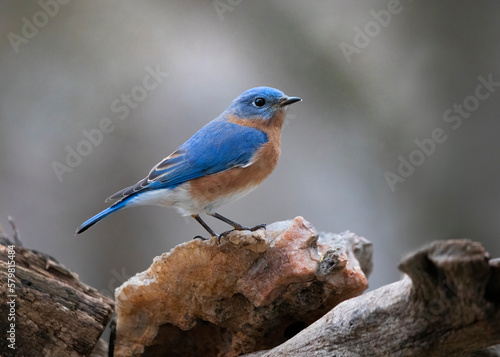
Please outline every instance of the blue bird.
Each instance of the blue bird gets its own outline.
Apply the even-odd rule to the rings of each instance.
[[[218,235],[198,216],[204,212],[230,225],[236,230],[255,230],[266,227],[262,224],[252,228],[245,227],[215,212],[218,207],[238,199],[255,189],[274,169],[281,153],[280,140],[286,109],[291,104],[302,100],[297,97],[289,97],[279,90],[268,87],[257,87],[248,90],[237,97],[225,111],[202,128],[170,155],[154,166],[147,176],[134,185],[123,189],[108,198],[106,202],[117,200],[114,204],[83,223],[76,231],[76,234],[82,233],[101,220],[120,209],[145,205],[156,205],[164,207],[174,206],[183,216],[191,216],[203,226],[211,236],[219,238],[223,235]]]

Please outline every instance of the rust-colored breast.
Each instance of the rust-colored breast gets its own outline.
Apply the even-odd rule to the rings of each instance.
[[[190,193],[193,198],[204,203],[208,204],[225,196],[230,196],[241,192],[250,190],[261,183],[264,179],[268,177],[274,169],[278,161],[281,152],[280,143],[281,128],[284,116],[284,112],[280,111],[270,120],[243,119],[236,117],[230,117],[229,121],[241,125],[252,127],[264,131],[268,137],[268,142],[259,149],[252,158],[251,164],[245,167],[237,167],[215,174],[195,179],[190,182]]]

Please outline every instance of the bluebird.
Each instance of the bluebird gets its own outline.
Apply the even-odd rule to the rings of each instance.
[[[302,100],[297,97],[289,97],[279,90],[268,87],[257,87],[248,90],[237,97],[224,112],[203,127],[171,154],[152,168],[147,177],[109,197],[106,202],[116,200],[114,204],[86,221],[76,230],[76,234],[82,233],[101,220],[113,213],[124,208],[146,205],[156,205],[164,207],[174,206],[182,215],[193,217],[213,237],[219,238],[230,231],[217,235],[199,216],[203,212],[232,226],[234,230],[255,230],[266,227],[262,224],[249,229],[217,213],[216,209],[223,205],[239,199],[253,190],[274,170],[281,152],[280,144],[281,130],[287,107],[291,104]]]

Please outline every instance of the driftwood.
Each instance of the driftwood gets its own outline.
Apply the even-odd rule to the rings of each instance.
[[[74,356],[89,356],[111,316],[113,311],[113,301],[90,287],[80,282],[77,275],[71,272],[53,258],[42,253],[23,248],[15,232],[13,242],[6,238],[0,228],[0,277],[1,281],[0,296],[0,328],[2,335],[0,342],[0,355],[4,357],[13,356],[55,356],[59,357]]]
[[[423,249],[411,254],[402,261],[399,268],[406,274],[402,280],[340,303],[311,325],[291,325],[297,334],[271,350],[248,353],[246,357],[273,356],[450,356],[500,357],[500,306],[500,259],[491,259],[480,244],[465,239],[435,242]],[[80,282],[76,274],[69,271],[54,259],[44,254],[23,248],[14,227],[14,240],[8,240],[0,230],[0,328],[4,337],[0,340],[0,353],[1,357],[16,356],[106,356],[107,346],[99,337],[112,314],[113,301]],[[326,249],[318,267],[320,271],[343,269],[342,256]],[[353,247],[353,252],[365,273],[370,270],[371,249],[364,244]],[[261,243],[252,232],[246,238],[240,233],[228,236],[236,244],[248,244],[247,248],[260,250]],[[12,307],[15,311],[15,341],[9,340]],[[15,272],[9,280],[9,268],[15,259]],[[13,350],[7,346],[13,343],[17,349]],[[316,252],[315,244],[311,244],[312,253]],[[212,248],[224,248],[224,244]],[[180,338],[179,345],[186,343]]]
[[[341,303],[316,322],[283,344],[269,351],[248,354],[247,357],[269,356],[427,356],[500,356],[500,347],[487,347],[500,343],[500,259],[490,260],[481,244],[467,240],[436,241],[426,248],[411,254],[402,261],[399,267],[406,275],[402,280]]]

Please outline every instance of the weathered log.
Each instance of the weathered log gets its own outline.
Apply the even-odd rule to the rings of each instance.
[[[500,260],[489,260],[488,254],[479,243],[468,240],[437,241],[423,249],[409,255],[401,263],[399,267],[406,275],[402,280],[341,303],[312,325],[281,345],[271,350],[248,354],[247,357],[271,356],[404,356],[500,356],[499,347],[488,347],[500,343]]]
[[[23,248],[15,233],[15,244],[5,237],[0,237],[0,275],[2,284],[0,290],[0,328],[3,336],[0,340],[0,355],[4,357],[13,356],[55,356],[59,357],[74,356],[89,356],[111,316],[113,311],[113,301],[90,287],[80,282],[78,276],[64,267],[53,258],[39,252]]]
[[[500,259],[491,260],[480,244],[465,239],[436,242],[406,257],[399,266],[405,275],[402,280],[338,304],[342,300],[359,294],[367,287],[363,272],[370,273],[372,247],[367,241],[348,232],[341,235],[318,234],[301,217],[291,221],[270,225],[267,231],[230,233],[219,246],[214,240],[205,242],[197,240],[185,243],[156,259],[149,270],[136,276],[117,290],[120,308],[116,356],[129,355],[153,356],[194,354],[208,356],[217,354],[231,356],[257,349],[272,349],[251,353],[244,356],[443,356],[500,357],[500,287]],[[49,256],[21,247],[14,225],[15,244],[0,234],[0,317],[0,328],[8,336],[0,341],[0,356],[105,356],[107,347],[102,340],[95,346],[112,313],[113,301],[79,281],[77,276]],[[9,341],[10,316],[14,316],[14,341]],[[316,323],[310,323],[326,312]]]
[[[366,273],[371,270],[372,246],[368,241],[349,232],[341,234],[317,234],[313,227],[301,217],[268,225],[267,230],[234,232],[223,238],[220,245],[213,239],[209,241],[194,240],[181,244],[170,252],[156,258],[148,270],[131,278],[116,290],[116,307],[117,319],[115,356],[233,356],[278,345],[304,328],[342,301],[362,293],[367,287]]]

